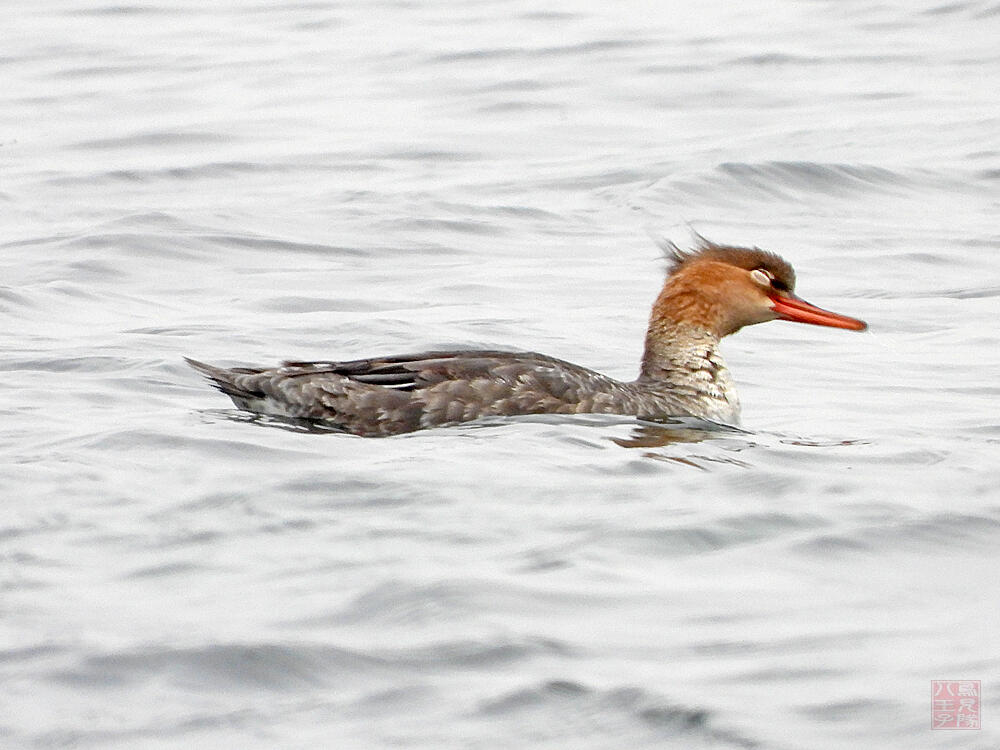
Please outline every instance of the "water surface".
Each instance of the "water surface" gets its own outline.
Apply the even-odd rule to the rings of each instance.
[[[3,566],[0,739],[9,747],[488,748],[993,748],[1000,744],[995,551],[1000,540],[998,266],[1000,7],[995,2],[627,3],[376,2],[93,3],[50,0],[10,14],[0,66],[0,262]],[[681,425],[664,434],[621,418],[525,419],[373,440],[304,431],[242,415],[182,364],[182,355],[229,364],[402,352],[457,344],[535,349],[629,379],[637,370],[646,317],[664,270],[653,235],[687,243],[693,229],[717,241],[766,247],[790,259],[807,300],[870,321],[866,335],[775,322],[744,331],[724,345],[744,403],[743,433]],[[930,680],[981,679],[984,729],[960,733],[931,730]]]

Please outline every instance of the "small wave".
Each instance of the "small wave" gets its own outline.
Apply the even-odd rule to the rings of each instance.
[[[46,659],[67,654],[68,648],[47,642],[33,645],[0,649],[0,664],[14,664],[31,661],[37,659]]]
[[[118,688],[157,679],[209,688],[286,691],[317,686],[343,684],[366,674],[412,674],[413,670],[437,672],[450,669],[489,668],[512,663],[539,654],[566,654],[566,648],[555,642],[543,639],[446,641],[430,645],[405,648],[363,651],[322,644],[255,643],[227,643],[188,647],[150,647],[140,650],[127,650],[84,656],[75,666],[59,668],[48,674],[50,679],[67,684],[109,688]]]
[[[214,644],[202,647],[180,648],[151,648],[141,651],[121,651],[85,657],[74,667],[57,671],[50,675],[51,679],[74,685],[111,688],[144,682],[157,677],[181,683],[230,688],[285,690],[322,684],[328,674],[339,672],[357,672],[377,666],[377,660],[369,659],[346,649],[313,646],[268,644]]]
[[[754,748],[760,746],[758,742],[737,732],[720,727],[713,711],[705,708],[680,705],[637,687],[625,687],[599,690],[573,680],[554,679],[529,687],[516,689],[482,702],[477,713],[494,721],[508,718],[521,724],[528,722],[539,731],[544,727],[555,736],[565,739],[565,732],[579,731],[580,721],[585,717],[589,731],[613,732],[620,737],[621,733],[654,732],[669,747],[689,747],[693,744],[710,743],[713,748]]]
[[[45,183],[52,186],[71,187],[84,185],[92,188],[95,184],[148,183],[163,180],[223,179],[250,174],[270,175],[298,171],[297,167],[282,163],[270,163],[239,161],[214,161],[184,166],[177,166],[149,169],[117,169],[106,171],[64,175],[48,178]]]
[[[820,64],[826,62],[826,58],[809,55],[802,55],[774,52],[770,52],[736,57],[729,61],[730,66],[742,67],[748,65],[762,66],[769,65],[792,65],[796,66]]]
[[[383,220],[382,224],[396,230],[411,232],[443,231],[471,235],[494,236],[508,233],[508,229],[502,228],[502,224],[479,221],[463,221],[455,220],[413,217]]]
[[[485,158],[483,154],[476,152],[421,149],[401,149],[374,154],[373,158],[377,160],[408,161],[433,163],[438,162],[467,162],[480,160]]]
[[[235,234],[206,234],[198,237],[209,242],[215,246],[297,254],[315,255],[323,257],[340,256],[347,256],[366,257],[370,255],[369,251],[357,248],[320,243],[301,242],[265,237]]]
[[[82,141],[68,145],[70,149],[87,150],[101,150],[125,148],[186,147],[204,144],[212,145],[220,143],[229,143],[234,140],[233,136],[211,132],[196,132],[154,131],[113,138],[107,138]]]
[[[682,557],[720,551],[740,546],[765,543],[770,540],[796,534],[801,531],[827,527],[830,523],[818,515],[806,513],[796,514],[772,512],[768,513],[750,513],[688,525],[651,528],[624,529],[617,532],[606,534],[605,539],[609,544],[614,543],[621,549],[630,548],[643,555],[651,554],[661,557]]]
[[[722,163],[717,168],[719,173],[745,186],[769,190],[786,189],[796,192],[802,191],[835,194],[850,192],[890,189],[910,184],[910,180],[900,172],[872,165],[830,164],[811,162],[785,162],[776,161],[756,164],[733,162]]]
[[[573,44],[555,45],[534,48],[526,47],[506,47],[486,49],[462,50],[438,54],[429,57],[426,62],[433,64],[444,64],[478,62],[494,62],[500,60],[510,60],[577,56],[588,61],[603,54],[640,48],[657,44],[655,40],[634,38],[632,39],[615,39],[597,40]]]
[[[263,300],[256,304],[257,309],[290,313],[337,312],[362,313],[379,311],[384,307],[365,299],[341,297],[336,298],[312,296],[288,295],[289,296],[274,297]]]
[[[856,200],[858,196],[876,193],[881,194],[917,195],[930,191],[968,191],[970,187],[967,180],[926,170],[895,170],[868,164],[854,164],[783,161],[757,163],[724,162],[704,174],[670,177],[657,182],[652,191],[667,193],[663,201],[707,200],[714,204],[730,205],[735,202],[750,200],[787,203],[806,200],[818,195],[833,198]]]
[[[0,363],[0,371],[15,371],[19,370],[35,372],[68,373],[123,373],[136,369],[137,365],[133,359],[103,355],[89,355],[85,356],[67,356],[52,358],[15,359],[9,358]]]
[[[566,656],[570,651],[569,647],[560,641],[544,638],[526,638],[517,640],[509,639],[487,640],[451,640],[426,646],[371,652],[387,665],[436,671],[455,668],[476,668],[491,667],[518,662],[533,656],[550,655]]]
[[[39,304],[29,296],[20,293],[9,288],[0,287],[0,311],[6,315],[12,315],[15,310],[25,310],[31,308],[38,308]]]
[[[98,5],[73,9],[67,9],[62,12],[69,16],[88,17],[97,17],[108,16],[115,17],[137,15],[169,15],[176,12],[168,6],[159,5],[112,3],[114,4]]]
[[[561,104],[541,101],[513,100],[508,100],[478,107],[476,111],[483,114],[506,114],[510,113],[517,114],[525,112],[560,111],[565,109],[565,105]]]
[[[1000,536],[1000,519],[990,516],[950,513],[942,513],[924,517],[892,520],[872,525],[859,525],[850,530],[837,533],[824,532],[794,546],[800,552],[828,557],[852,554],[883,556],[893,550],[928,553],[960,549],[992,549]]]
[[[433,622],[447,622],[462,614],[466,614],[476,611],[476,599],[483,586],[474,582],[443,581],[426,584],[413,584],[402,580],[382,583],[358,596],[342,611],[330,618],[339,623],[356,624],[361,623],[368,627],[379,625],[408,626]]]

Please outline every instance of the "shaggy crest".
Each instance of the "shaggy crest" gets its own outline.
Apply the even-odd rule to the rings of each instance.
[[[775,280],[774,287],[790,291],[795,289],[795,272],[789,263],[776,254],[756,247],[748,248],[717,244],[696,233],[696,246],[690,250],[684,250],[671,241],[662,241],[658,243],[663,250],[668,264],[668,276],[672,275],[684,268],[699,262],[708,261],[720,262],[750,271],[760,269],[768,271]]]

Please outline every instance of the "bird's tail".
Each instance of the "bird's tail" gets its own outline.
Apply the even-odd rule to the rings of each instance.
[[[219,390],[230,397],[242,399],[262,397],[262,393],[250,390],[246,387],[247,382],[237,382],[245,379],[238,376],[258,374],[260,370],[249,368],[237,368],[227,369],[218,367],[189,358],[183,357],[188,365],[202,374]]]

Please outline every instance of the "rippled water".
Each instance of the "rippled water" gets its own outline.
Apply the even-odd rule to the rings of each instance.
[[[3,567],[0,741],[9,747],[820,748],[997,747],[1000,706],[996,552],[1000,537],[998,271],[1000,7],[996,2],[626,3],[430,2],[150,3],[39,2],[8,15],[0,69],[0,261]],[[241,414],[182,364],[182,354],[229,364],[356,356],[458,344],[536,349],[627,378],[635,376],[648,308],[664,270],[651,234],[686,243],[693,229],[719,241],[768,247],[793,261],[806,299],[871,322],[867,335],[776,323],[744,330],[724,347],[744,400],[744,433],[687,424],[665,432],[616,418],[524,419],[375,440],[306,432]],[[978,732],[931,731],[930,679],[981,679],[984,728]]]

